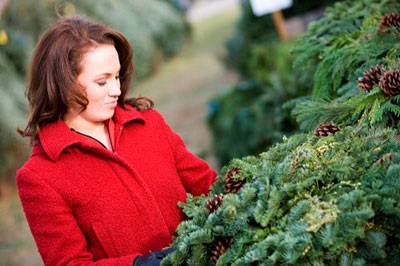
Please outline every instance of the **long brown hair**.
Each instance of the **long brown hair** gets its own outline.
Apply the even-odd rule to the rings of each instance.
[[[23,137],[30,137],[32,142],[38,139],[40,129],[47,124],[54,122],[62,118],[65,114],[69,105],[74,102],[80,105],[83,111],[89,103],[84,91],[77,83],[77,78],[82,70],[81,60],[88,50],[99,45],[106,44],[114,45],[118,54],[121,66],[120,74],[121,94],[118,99],[118,105],[123,107],[125,103],[131,105],[140,110],[153,108],[153,102],[145,97],[125,99],[134,73],[133,52],[128,40],[119,32],[107,26],[92,22],[82,17],[62,18],[51,26],[42,36],[35,48],[31,61],[28,76],[28,82],[25,94],[29,102],[30,112],[26,128],[18,131]]]

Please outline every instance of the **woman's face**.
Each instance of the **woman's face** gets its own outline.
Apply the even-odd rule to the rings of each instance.
[[[79,123],[79,126],[90,126],[90,124],[101,124],[112,117],[117,103],[118,97],[121,93],[120,86],[119,73],[121,68],[117,51],[113,45],[101,45],[89,50],[83,57],[82,63],[82,71],[77,78],[78,82],[86,91],[86,96],[88,100],[88,104],[85,110],[81,111],[81,106],[70,106],[65,117],[74,124]]]

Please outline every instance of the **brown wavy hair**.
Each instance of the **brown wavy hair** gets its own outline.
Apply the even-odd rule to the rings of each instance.
[[[67,111],[68,106],[73,102],[77,103],[84,110],[89,103],[84,90],[77,84],[77,78],[82,70],[82,59],[86,52],[95,47],[105,44],[114,45],[118,54],[121,66],[120,74],[121,94],[118,99],[118,105],[124,108],[124,104],[128,104],[139,110],[146,110],[153,107],[153,101],[146,97],[126,98],[134,74],[133,51],[127,39],[119,32],[107,26],[92,22],[82,17],[61,18],[44,33],[37,44],[31,59],[27,80],[27,86],[25,94],[29,102],[30,112],[25,130],[17,129],[23,137],[30,137],[32,143],[38,139],[40,129],[44,126],[63,118]]]

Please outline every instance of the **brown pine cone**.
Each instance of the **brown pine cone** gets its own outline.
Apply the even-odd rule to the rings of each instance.
[[[331,121],[331,122],[325,124],[321,124],[315,129],[314,134],[316,136],[320,136],[324,137],[329,135],[334,134],[338,131],[340,131],[340,127],[336,125]]]
[[[379,84],[384,93],[389,96],[395,96],[399,94],[400,94],[400,69],[395,69],[397,70],[389,70],[384,73],[381,78]]]
[[[205,205],[205,208],[209,211],[207,212],[212,213],[214,212],[222,205],[222,201],[224,196],[223,194],[217,194],[219,195],[214,195],[214,197],[210,198]]]
[[[363,72],[364,76],[358,78],[358,86],[360,90],[368,92],[375,86],[379,84],[380,76],[381,78],[382,74],[385,70],[379,65],[374,66],[376,67],[371,67],[369,71],[367,71],[367,70]]]
[[[237,167],[233,167],[233,168],[228,170],[223,179],[225,183],[224,184],[224,193],[237,193],[244,184],[245,184],[246,180],[244,179],[238,179],[234,177],[235,175],[239,174],[242,170],[241,168]]]
[[[222,238],[218,240],[218,241],[212,248],[210,251],[210,257],[213,262],[216,263],[220,256],[222,255],[231,247],[232,243],[231,238]]]
[[[393,14],[387,14],[381,18],[381,20],[378,26],[378,30],[379,34],[383,34],[385,32],[387,28],[391,27],[395,27],[399,29],[400,29],[400,14],[395,14],[391,13]]]
[[[384,162],[389,160],[390,161],[394,158],[394,154],[392,153],[388,153],[390,154],[385,154],[381,156],[378,160],[378,163],[382,165]]]

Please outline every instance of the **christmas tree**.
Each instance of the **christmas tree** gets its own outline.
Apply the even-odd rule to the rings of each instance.
[[[299,42],[297,52],[304,51],[298,62],[314,61],[309,65],[315,68],[315,81],[312,97],[299,103],[294,114],[307,133],[293,135],[261,154],[232,160],[222,170],[211,190],[210,194],[197,197],[189,195],[186,202],[179,204],[188,218],[179,225],[172,245],[177,250],[162,261],[162,265],[186,265],[190,266],[229,265],[400,265],[400,145],[399,141],[400,91],[400,17],[395,11],[400,10],[400,2],[391,0],[381,1],[342,1],[326,11],[325,17],[315,24]]]
[[[375,129],[360,127],[347,127],[323,137],[312,134],[303,134],[292,136],[261,155],[232,160],[224,169],[225,174],[219,177],[209,196],[195,197],[190,196],[185,204],[180,205],[189,219],[181,223],[177,231],[177,236],[173,245],[178,250],[163,262],[164,265],[263,265],[364,265],[369,264],[400,265],[400,237],[398,230],[400,223],[400,144],[396,138],[395,132],[389,129]],[[229,181],[226,177],[233,170],[237,173],[233,179],[246,181],[236,193],[225,193],[224,189]],[[220,200],[212,201],[216,194]]]

